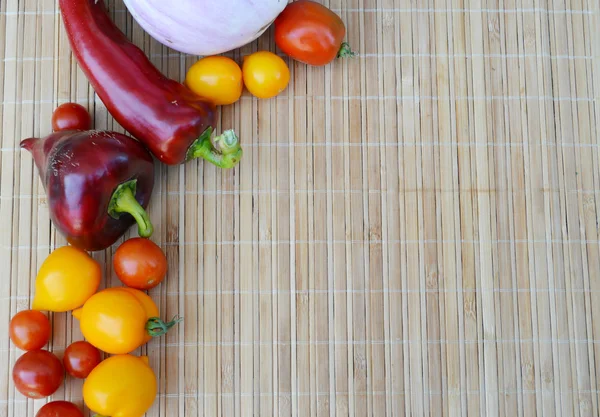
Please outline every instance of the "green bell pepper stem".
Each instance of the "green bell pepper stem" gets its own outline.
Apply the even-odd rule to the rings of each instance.
[[[147,213],[135,198],[137,180],[131,180],[118,186],[111,198],[109,205],[108,212],[111,217],[118,219],[122,213],[128,213],[132,215],[138,224],[138,232],[141,237],[147,238],[151,236],[153,232],[153,226]]]

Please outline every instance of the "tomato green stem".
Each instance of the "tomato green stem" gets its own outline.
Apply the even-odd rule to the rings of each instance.
[[[165,322],[157,317],[153,317],[148,320],[145,327],[149,335],[153,337],[158,337],[163,335],[167,333],[169,329],[176,325],[184,319],[177,315],[169,322]]]
[[[356,52],[352,51],[351,47],[350,47],[349,43],[345,42],[343,42],[338,52],[337,57],[338,58],[353,57],[358,55]]]
[[[108,209],[108,214],[117,220],[122,213],[128,213],[132,215],[138,224],[138,234],[142,237],[147,238],[151,236],[153,232],[153,226],[147,213],[135,198],[137,180],[131,180],[118,186],[111,198]]]
[[[202,158],[221,168],[226,169],[233,168],[240,160],[243,154],[239,140],[237,136],[233,130],[228,130],[211,140],[212,131],[212,127],[208,127],[202,134],[189,148],[187,154],[187,160],[198,158]]]

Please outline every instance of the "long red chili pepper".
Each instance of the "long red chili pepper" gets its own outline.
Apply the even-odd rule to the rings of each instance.
[[[98,95],[117,122],[146,146],[163,164],[176,165],[191,159],[201,157],[222,168],[230,168],[236,165],[242,157],[242,150],[237,137],[233,131],[229,130],[211,140],[216,120],[216,107],[210,102],[198,96],[182,84],[167,78],[152,64],[141,50],[129,41],[109,18],[103,0],[60,0],[61,14],[73,52],[80,66]]]

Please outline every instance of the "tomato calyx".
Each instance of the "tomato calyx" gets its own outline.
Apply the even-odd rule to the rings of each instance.
[[[343,42],[337,54],[337,58],[355,57],[359,54],[351,50],[351,48],[348,42]]]
[[[163,335],[167,333],[170,328],[171,328],[183,320],[183,318],[177,315],[170,321],[166,323],[158,317],[153,317],[148,320],[145,327],[149,335],[153,337],[158,337]]]

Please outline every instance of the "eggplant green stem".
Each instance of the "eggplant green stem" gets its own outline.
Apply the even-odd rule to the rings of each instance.
[[[153,337],[158,337],[163,335],[167,333],[170,328],[171,328],[184,319],[176,315],[171,321],[166,323],[158,317],[153,317],[148,320],[145,327],[149,335]]]
[[[351,47],[350,47],[349,43],[345,42],[343,42],[338,52],[337,57],[338,58],[354,57],[358,55],[356,52],[352,51]]]
[[[212,127],[208,127],[202,134],[189,148],[187,154],[187,160],[198,158],[202,158],[223,169],[229,169],[234,167],[241,160],[243,153],[238,137],[233,130],[228,130],[211,140],[212,131]]]
[[[111,198],[108,209],[108,214],[117,220],[122,213],[128,213],[132,215],[138,224],[138,232],[139,236],[146,238],[150,237],[153,232],[153,226],[147,213],[135,198],[137,180],[131,180],[118,186]]]

